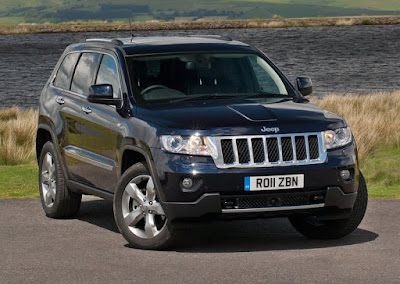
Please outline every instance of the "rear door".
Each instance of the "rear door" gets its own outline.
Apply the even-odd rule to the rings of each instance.
[[[68,175],[70,180],[86,183],[87,169],[87,155],[81,152],[84,147],[85,141],[82,139],[81,130],[87,115],[82,108],[83,103],[86,99],[90,86],[94,78],[101,55],[95,52],[83,52],[78,53],[79,57],[74,69],[73,68],[71,79],[69,83],[68,90],[63,92],[62,96],[59,96],[58,101],[59,103],[58,112],[64,123],[65,127],[62,137],[62,150],[64,161],[67,167]]]
[[[51,83],[50,91],[54,94],[55,104],[53,101],[44,103],[50,103],[54,105],[53,110],[54,125],[59,141],[58,147],[60,147],[63,162],[67,171],[70,167],[76,163],[76,161],[67,157],[64,150],[66,147],[78,145],[80,138],[80,128],[79,124],[81,113],[80,107],[81,103],[80,97],[70,91],[71,81],[76,64],[80,56],[80,52],[74,52],[66,54],[58,70],[54,79]],[[69,179],[73,178],[69,172],[68,174]]]

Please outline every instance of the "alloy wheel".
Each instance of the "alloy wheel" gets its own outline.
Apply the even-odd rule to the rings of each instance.
[[[122,204],[121,208],[124,221],[132,233],[138,237],[145,239],[149,239],[156,236],[165,228],[167,221],[165,214],[161,205],[158,201],[152,177],[149,175],[139,175],[131,180],[127,185],[124,190],[122,198]]]
[[[41,183],[41,185],[43,197],[44,202],[47,207],[52,207],[54,204],[56,197],[57,186],[56,179],[56,169],[54,161],[51,153],[49,152],[47,153],[46,153],[44,158],[42,162]]]

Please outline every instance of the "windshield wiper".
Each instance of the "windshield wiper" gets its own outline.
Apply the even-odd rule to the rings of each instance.
[[[271,93],[262,92],[258,93],[249,94],[242,97],[251,98],[259,98],[257,97],[266,98],[279,98],[292,99],[294,98],[288,95],[278,94]]]
[[[221,99],[228,98],[239,97],[241,96],[233,95],[227,95],[209,94],[203,95],[205,94],[201,95],[189,96],[186,97],[173,100],[169,101],[172,102],[189,101],[193,100],[208,99]]]

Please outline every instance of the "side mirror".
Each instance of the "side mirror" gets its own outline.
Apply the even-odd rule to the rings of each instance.
[[[89,95],[87,98],[88,101],[92,103],[102,104],[109,105],[114,105],[118,107],[120,107],[122,103],[122,99],[120,98],[113,98],[113,89],[112,85],[106,84],[100,84],[98,85],[92,85],[89,89]]]
[[[310,95],[313,91],[313,85],[311,79],[308,77],[297,77],[296,79],[297,87],[301,94],[304,96]]]

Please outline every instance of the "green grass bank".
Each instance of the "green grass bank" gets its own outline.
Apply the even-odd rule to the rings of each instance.
[[[373,199],[400,199],[400,171],[398,167],[400,163],[400,147],[391,145],[393,146],[383,146],[377,149],[373,155],[361,161],[360,165],[363,173],[366,179],[369,192],[369,197]],[[38,168],[35,162],[27,164],[11,166],[0,166],[0,198],[4,199],[17,198],[35,198],[39,197],[38,184]]]
[[[400,15],[386,16],[363,16],[341,17],[294,18],[279,18],[279,17],[268,19],[226,20],[209,20],[187,21],[158,21],[136,22],[132,23],[133,29],[135,31],[168,30],[186,30],[209,29],[230,29],[253,28],[279,28],[302,27],[333,26],[373,25],[389,25],[400,24]],[[129,31],[130,27],[128,22],[86,21],[78,21],[76,22],[37,24],[0,25],[0,35],[13,34],[48,33],[79,32],[95,32],[118,31]]]
[[[351,127],[358,146],[360,162],[360,167],[367,181],[370,198],[400,198],[400,91],[388,93],[380,92],[371,94],[355,95],[346,96],[338,94],[329,95],[321,98],[317,97],[311,97],[312,101],[323,108],[339,114],[344,117]],[[37,110],[22,110],[15,107],[0,110],[0,198],[30,198],[39,196],[38,187],[38,170],[35,160],[35,132],[37,116]]]

